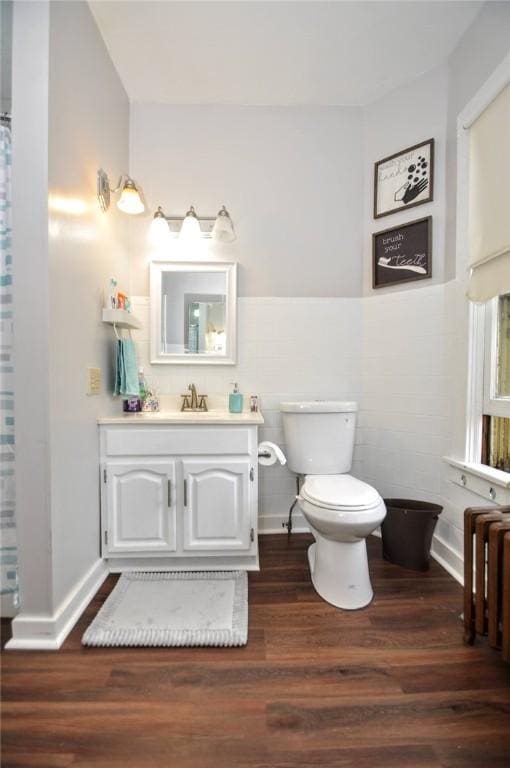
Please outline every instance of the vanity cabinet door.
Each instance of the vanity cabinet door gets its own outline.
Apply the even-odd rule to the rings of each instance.
[[[127,553],[160,554],[176,551],[176,469],[174,461],[152,461],[145,463],[137,459],[120,462],[107,462],[103,470],[104,494],[107,512],[103,534],[103,543],[108,556]]]
[[[210,551],[215,550],[222,553],[245,551],[251,548],[254,536],[251,508],[251,489],[253,473],[249,459],[219,461],[215,458],[213,462],[203,460],[183,459],[184,500],[183,517],[183,547],[185,551]]]

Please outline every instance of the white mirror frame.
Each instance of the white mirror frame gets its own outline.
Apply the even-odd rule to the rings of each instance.
[[[197,262],[153,261],[150,265],[150,338],[151,364],[174,364],[187,365],[191,364],[208,365],[234,365],[236,361],[236,340],[237,320],[236,316],[237,296],[237,264],[233,262]],[[181,354],[161,352],[161,286],[163,273],[172,272],[223,272],[226,276],[226,354],[218,355],[201,353]]]

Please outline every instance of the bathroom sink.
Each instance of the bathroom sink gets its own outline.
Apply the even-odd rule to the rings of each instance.
[[[165,409],[155,413],[124,413],[116,416],[99,418],[98,424],[116,424],[129,422],[134,423],[189,424],[202,424],[206,423],[213,424],[263,424],[264,420],[260,411],[254,413],[247,411],[240,413],[232,413],[224,409],[213,409],[206,411],[182,411],[178,409]]]

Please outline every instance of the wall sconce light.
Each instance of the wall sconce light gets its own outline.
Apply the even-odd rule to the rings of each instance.
[[[109,179],[107,173],[102,169],[97,170],[97,195],[102,212],[107,212],[110,205],[110,194],[122,190],[116,206],[123,212],[129,214],[138,214],[143,212],[145,208],[138,189],[134,181],[126,174],[120,176],[117,187],[113,188],[109,187]]]
[[[152,220],[150,238],[154,245],[164,245],[170,237],[179,237],[186,240],[190,240],[202,238],[216,239],[222,242],[231,242],[236,239],[236,236],[231,218],[225,206],[223,206],[216,217],[198,215],[192,205],[184,216],[167,216],[159,205]]]
[[[191,206],[187,212],[183,220],[179,235],[180,238],[188,240],[194,240],[200,238],[202,233],[201,232],[200,223],[194,208],[195,207]]]

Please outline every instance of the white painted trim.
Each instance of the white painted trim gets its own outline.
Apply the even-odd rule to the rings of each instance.
[[[467,473],[484,479],[494,484],[504,488],[510,488],[510,476],[507,472],[476,462],[467,462],[451,457],[443,457],[443,460],[451,466],[462,470]]]
[[[269,525],[262,530],[259,529],[259,534],[263,536],[266,535],[287,535],[287,529],[282,527],[271,527]],[[293,524],[292,533],[310,533],[310,529],[308,527],[294,526]]]
[[[497,96],[510,82],[510,52],[502,61],[473,97],[458,116],[458,128],[464,131],[470,128],[476,120],[487,108]]]
[[[466,461],[474,463],[479,462],[481,457],[482,435],[482,423],[484,388],[485,327],[485,306],[470,303],[469,312],[469,327],[467,381],[466,426],[465,441],[465,453]]]
[[[287,534],[287,528],[282,526],[282,522],[287,521],[288,515],[284,513],[265,516],[258,519],[258,533],[262,535],[271,534]],[[297,533],[309,533],[310,529],[305,520],[304,515],[295,509],[292,518],[292,532]]]
[[[94,596],[108,575],[108,568],[104,560],[98,559],[84,576],[68,594],[52,616],[39,616],[32,614],[24,614],[22,609],[12,622],[13,637],[6,645],[7,650],[58,650],[61,646],[90,601]]]
[[[433,538],[431,553],[432,556],[459,584],[464,585],[464,567],[463,556],[452,548],[438,536],[435,534]]]

